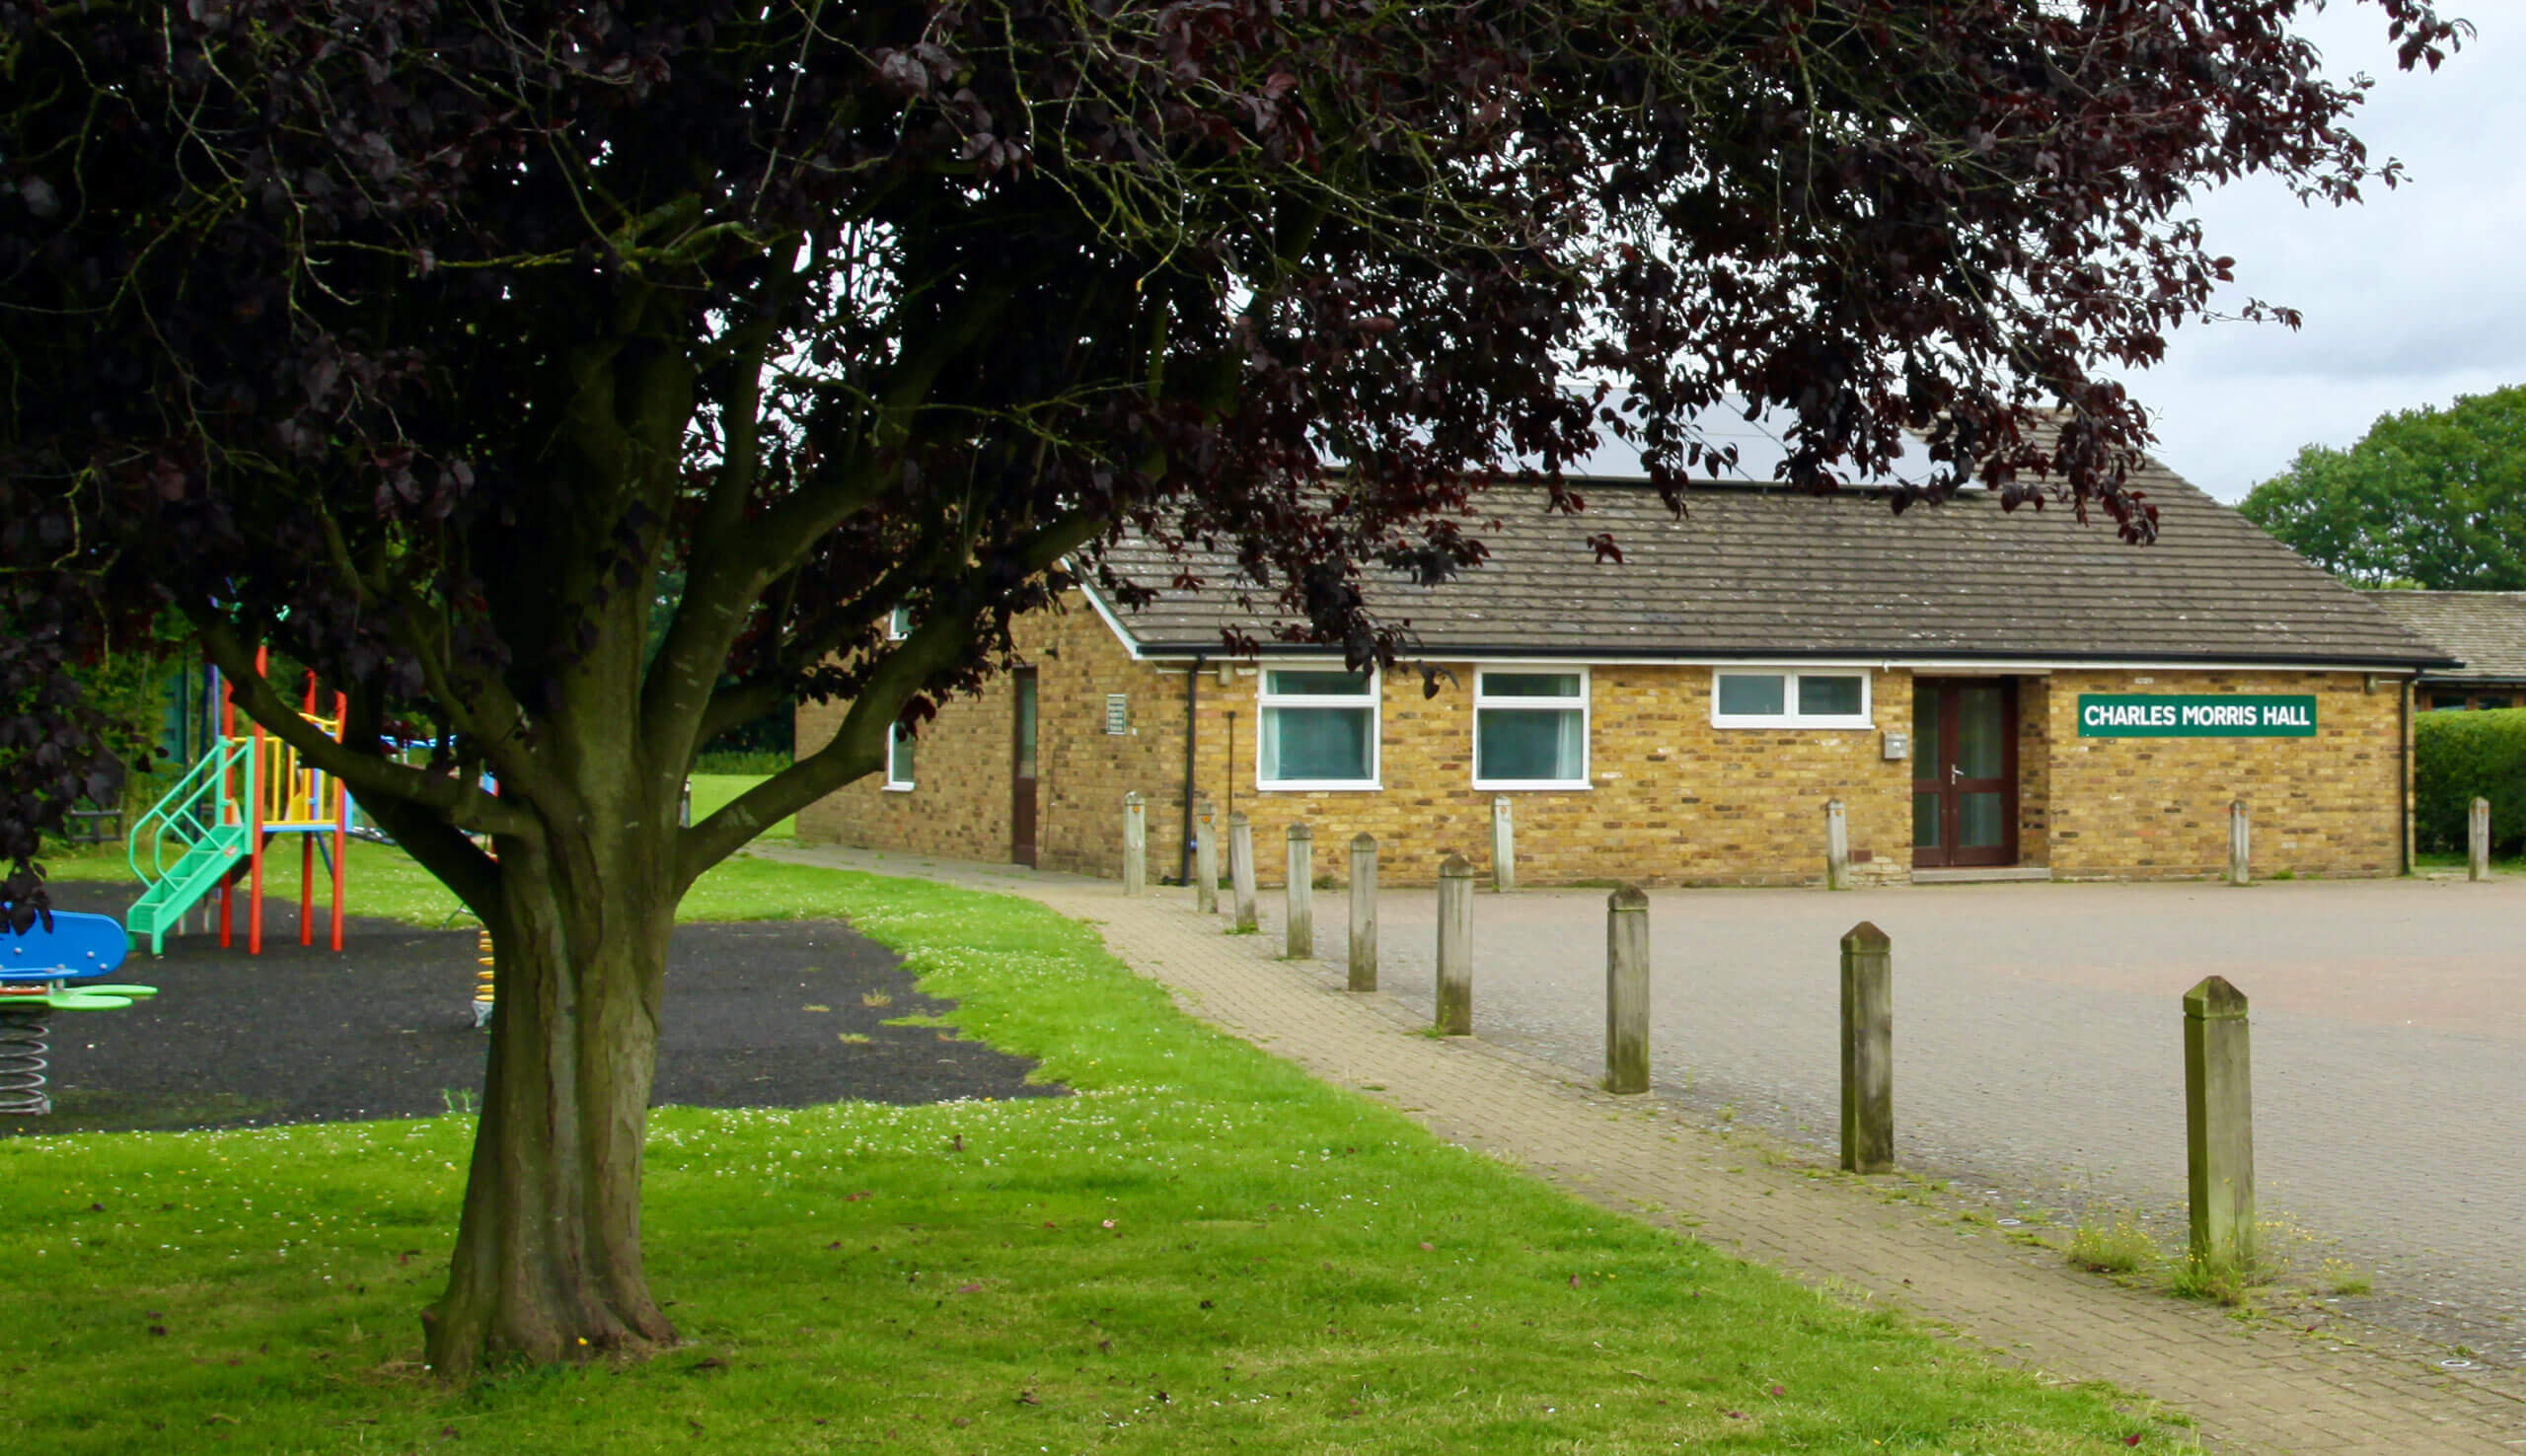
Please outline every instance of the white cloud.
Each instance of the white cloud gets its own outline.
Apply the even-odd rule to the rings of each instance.
[[[2237,256],[2239,279],[2225,306],[2257,297],[2302,310],[2303,329],[2230,323],[2189,328],[2172,336],[2167,362],[2126,381],[2157,416],[2161,457],[2186,477],[2227,500],[2281,470],[2305,443],[2347,445],[2380,415],[2526,380],[2526,5],[2509,0],[2476,17],[2480,35],[2436,74],[2395,71],[2382,12],[2370,4],[2340,4],[2302,23],[2325,49],[2329,74],[2370,73],[2380,81],[2352,127],[2376,157],[2406,162],[2411,181],[2397,189],[2371,188],[2359,207],[2308,209],[2268,181],[2244,182],[2203,198],[2198,210],[2213,250]]]

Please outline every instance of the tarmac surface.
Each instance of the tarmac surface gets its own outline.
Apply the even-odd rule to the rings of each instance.
[[[1733,1122],[1829,1150],[1838,1136],[1838,937],[1863,919],[1885,928],[1894,943],[1897,1156],[1905,1168],[1979,1191],[2008,1212],[2104,1221],[2128,1210],[2178,1246],[2186,1228],[2181,994],[2207,975],[2223,975],[2251,997],[2258,1196],[2282,1249],[2308,1261],[2337,1256],[2372,1277],[2375,1293],[2350,1301],[2365,1317],[2510,1366],[2526,1357],[2526,879],[2217,885],[1948,885],[1855,891],[1687,890],[1651,892],[1653,1089],[1709,1123]],[[1603,1070],[1603,891],[1524,890],[1475,900],[1476,1030],[1580,1073]],[[1383,987],[1407,1004],[1430,1004],[1436,929],[1433,891],[1388,891],[1379,911]],[[1336,965],[1347,955],[1347,902],[1337,889],[1318,892],[1319,960]]]
[[[232,949],[201,933],[171,936],[164,959],[136,951],[110,980],[158,985],[160,994],[123,1010],[53,1014],[49,1057],[53,1115],[0,1121],[0,1135],[185,1128],[436,1115],[480,1102],[487,1035],[475,1029],[471,1005],[479,931],[425,930],[391,921],[351,918],[341,951],[297,945],[295,905],[268,903],[263,954],[248,956],[241,927]],[[895,955],[831,920],[679,925],[670,942],[663,1030],[652,1103],[717,1107],[805,1106],[852,1098],[908,1105],[964,1098],[1062,1095],[1064,1088],[1025,1082],[1035,1063],[934,1026],[888,1026],[894,1018],[953,1015],[953,1003],[921,994]],[[120,913],[128,888],[65,882],[50,887],[56,909]]]

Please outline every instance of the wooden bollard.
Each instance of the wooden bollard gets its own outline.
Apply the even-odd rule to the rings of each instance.
[[[1439,869],[1436,1029],[1443,1035],[1455,1036],[1470,1035],[1472,1015],[1472,968],[1471,957],[1473,866],[1460,855],[1451,853]]]
[[[1351,840],[1349,866],[1349,972],[1347,989],[1357,992],[1372,992],[1377,989],[1377,843],[1372,836],[1362,832]]]
[[[2490,831],[2489,804],[2487,798],[2478,796],[2472,800],[2469,813],[2468,837],[2469,854],[2469,880],[2479,882],[2489,878],[2490,849]]]
[[[1843,802],[1836,798],[1827,801],[1825,808],[1825,837],[1826,882],[1828,889],[1837,891],[1850,889],[1850,864],[1846,811]]]
[[[1289,825],[1287,833],[1287,870],[1285,884],[1285,954],[1292,959],[1311,959],[1313,954],[1312,906],[1311,827],[1305,821]]]
[[[1512,800],[1505,796],[1496,796],[1492,805],[1492,869],[1495,893],[1508,893],[1516,889],[1516,864],[1514,825]]]
[[[1238,932],[1252,932],[1257,928],[1256,880],[1251,823],[1243,813],[1232,813],[1228,820],[1229,870],[1233,903],[1233,929]]]
[[[1145,893],[1147,868],[1147,831],[1146,808],[1141,795],[1134,790],[1125,795],[1123,885],[1126,896],[1137,896]]]
[[[2192,1257],[2238,1267],[2253,1262],[2256,1218],[2248,1003],[2246,996],[2223,978],[2213,975],[2184,994],[2185,1062]]]
[[[1197,911],[1203,914],[1216,914],[1218,910],[1219,855],[1217,839],[1220,827],[1214,807],[1206,801],[1199,808],[1196,818],[1195,887]]]
[[[1842,1043],[1841,1166],[1845,1171],[1868,1174],[1892,1171],[1894,1164],[1891,969],[1891,939],[1871,922],[1862,921],[1841,939],[1840,985]]]
[[[1646,1093],[1650,1086],[1649,1012],[1650,992],[1648,900],[1642,889],[1626,883],[1607,897],[1605,1091],[1617,1094]]]
[[[2228,882],[2233,885],[2242,886],[2251,883],[2251,827],[2247,803],[2241,798],[2233,801],[2230,807]]]

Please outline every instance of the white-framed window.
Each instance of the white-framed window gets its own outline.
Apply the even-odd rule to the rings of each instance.
[[[1521,666],[1510,668],[1476,668],[1474,723],[1474,786],[1479,789],[1582,788],[1588,787],[1590,682],[1586,668]]]
[[[1724,669],[1713,673],[1712,723],[1720,728],[1871,728],[1871,674],[1860,668],[1759,669]]]
[[[889,614],[886,636],[888,641],[899,641],[909,637],[913,628],[911,610],[908,606],[897,606]]]
[[[916,739],[899,721],[888,729],[885,789],[891,791],[909,791],[915,787],[915,763]]]
[[[1378,787],[1379,683],[1377,671],[1350,672],[1338,664],[1263,667],[1258,688],[1258,787],[1268,789],[1374,789]]]

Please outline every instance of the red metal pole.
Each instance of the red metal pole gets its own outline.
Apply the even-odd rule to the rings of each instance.
[[[314,834],[301,834],[302,845],[302,888],[300,917],[300,945],[313,946],[312,899],[314,862],[316,845]]]
[[[250,843],[249,955],[260,955],[262,935],[262,918],[265,800],[270,791],[265,752],[266,740],[264,727],[257,721],[252,735],[253,770],[250,775],[253,805]],[[267,647],[258,650],[257,667],[259,677],[267,678]]]
[[[338,953],[343,947],[343,899],[346,865],[347,795],[345,786],[337,776],[332,779],[334,806],[334,852],[332,860],[333,888],[331,907],[331,949]],[[338,692],[334,695],[338,741],[346,723],[346,694]]]

